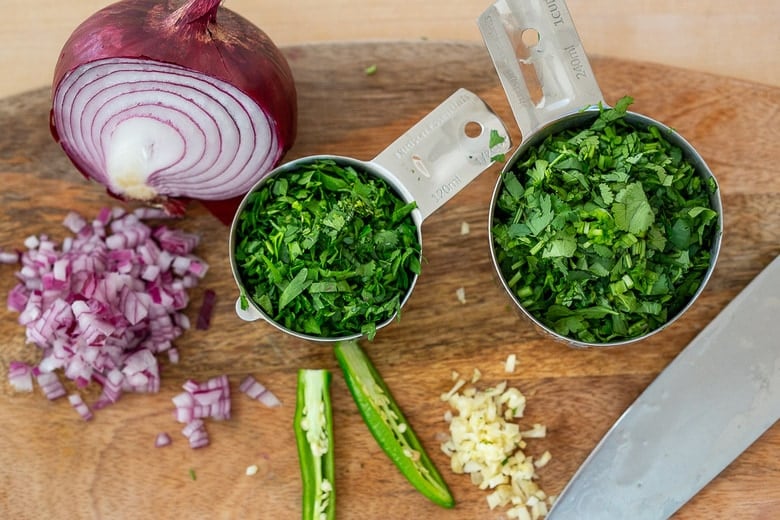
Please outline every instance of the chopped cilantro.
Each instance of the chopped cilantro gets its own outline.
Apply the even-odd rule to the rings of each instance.
[[[289,330],[321,337],[337,337],[361,333],[373,339],[377,325],[395,315],[414,278],[420,271],[420,247],[416,226],[410,216],[416,203],[405,203],[384,181],[358,169],[329,160],[317,160],[271,178],[249,197],[237,222],[235,258],[239,275],[247,295],[270,317]]]
[[[239,301],[240,309],[244,311],[248,311],[249,305],[246,295],[242,290],[240,294]]]
[[[502,136],[496,129],[491,129],[489,136],[489,149],[491,150],[496,147],[505,143],[506,137]],[[505,153],[496,153],[490,157],[490,160],[494,162],[505,162],[506,158]]]
[[[631,125],[624,117],[632,99],[626,96],[611,109],[602,107],[590,126],[569,129],[546,137],[541,143],[529,149],[502,178],[502,185],[497,199],[492,230],[494,246],[500,271],[519,301],[531,314],[557,333],[584,342],[615,342],[643,335],[665,323],[691,300],[709,267],[711,249],[717,233],[718,217],[709,200],[716,186],[703,180],[685,158],[680,148],[668,142],[657,127],[638,128]]]
[[[493,148],[505,142],[506,138],[499,133],[496,129],[491,129],[489,136],[489,148]]]

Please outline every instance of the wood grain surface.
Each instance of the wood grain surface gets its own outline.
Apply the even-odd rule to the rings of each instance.
[[[299,518],[301,486],[292,427],[296,371],[303,367],[332,369],[338,515],[342,519],[501,519],[502,511],[489,511],[482,492],[464,476],[450,473],[446,456],[439,449],[446,407],[438,397],[450,387],[451,370],[469,374],[479,367],[487,385],[505,379],[529,396],[527,414],[520,424],[545,423],[548,438],[529,441],[528,453],[552,452],[553,460],[539,472],[541,485],[549,494],[557,494],[604,433],[654,377],[780,250],[780,125],[780,89],[657,65],[593,57],[593,67],[608,103],[628,93],[637,99],[633,109],[669,124],[687,137],[707,161],[721,184],[726,226],[720,260],[709,285],[692,309],[667,330],[635,346],[603,350],[574,350],[540,335],[512,309],[493,274],[487,243],[487,210],[499,168],[489,170],[423,223],[424,269],[400,321],[382,330],[366,349],[453,491],[458,505],[452,510],[439,509],[414,492],[375,444],[354,406],[328,347],[287,337],[266,324],[241,322],[233,313],[236,290],[228,267],[227,228],[196,204],[179,226],[203,234],[198,253],[212,265],[206,279],[193,293],[189,316],[194,316],[204,288],[215,289],[219,300],[210,330],[186,332],[177,343],[182,361],[176,366],[164,361],[160,394],[123,396],[118,403],[97,412],[93,421],[85,424],[64,400],[48,402],[37,389],[33,394],[14,393],[4,375],[12,360],[37,361],[38,351],[26,342],[15,312],[0,309],[0,518]],[[286,159],[317,153],[335,153],[368,160],[460,86],[482,95],[512,130],[515,144],[520,138],[488,56],[479,43],[387,43],[302,45],[285,48],[296,78],[300,101],[299,140]],[[101,207],[115,203],[100,187],[81,178],[50,137],[48,129],[49,91],[43,88],[0,101],[0,249],[20,248],[26,235],[44,233],[60,240],[67,233],[60,223],[70,209],[92,218]],[[676,518],[776,518],[780,503],[780,429],[773,427],[677,514]],[[187,378],[203,379],[228,373],[234,392],[232,419],[207,424],[212,443],[206,449],[190,450],[173,419],[171,399]],[[250,372],[281,397],[283,407],[269,410],[238,393],[238,381]],[[0,296],[15,285],[15,266],[0,266]],[[154,449],[154,438],[159,431],[169,431],[174,441],[171,447]],[[505,375],[502,364],[510,353],[519,356],[519,371]],[[379,72],[366,77],[363,66],[376,62]],[[259,465],[257,475],[245,476],[246,466]],[[459,303],[455,292],[463,286],[467,302]],[[98,393],[92,387],[85,397],[90,403]],[[470,234],[461,235],[461,223],[470,224]]]

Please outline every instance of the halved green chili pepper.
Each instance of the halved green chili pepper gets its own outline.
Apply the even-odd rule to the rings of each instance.
[[[329,387],[331,376],[328,370],[301,369],[298,373],[296,406],[294,418],[294,427],[303,484],[302,520],[335,520],[334,454],[333,449],[332,411]]]
[[[445,482],[432,462],[399,408],[382,378],[358,343],[354,340],[335,343],[335,354],[344,375],[346,383],[365,422],[378,444],[411,484],[426,497],[438,505],[449,508],[454,506],[454,500]]]

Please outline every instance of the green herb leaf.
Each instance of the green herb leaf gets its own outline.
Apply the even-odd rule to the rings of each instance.
[[[542,258],[547,258],[562,257],[569,258],[573,256],[577,249],[577,242],[574,236],[561,233],[554,239],[547,244],[542,254]]]
[[[398,236],[396,232],[392,230],[382,230],[375,234],[374,239],[375,244],[378,248],[387,250],[396,247],[399,241]]]
[[[506,138],[499,133],[496,129],[491,129],[489,136],[489,148],[491,149],[505,142]]]
[[[626,231],[636,235],[643,233],[648,230],[654,221],[654,214],[640,182],[633,182],[618,194],[616,198],[617,202],[613,205],[612,209],[616,225],[619,230]]]
[[[294,299],[303,292],[307,285],[308,268],[302,268],[298,273],[285,288],[282,292],[279,301],[279,310],[283,309]]]
[[[624,96],[617,102],[612,110],[612,114],[611,118],[616,119],[624,116],[627,112],[628,108],[634,101],[633,97],[628,96]]]
[[[532,235],[537,236],[544,231],[547,226],[551,223],[555,215],[552,209],[551,195],[545,194],[539,197],[536,201],[538,204],[531,213],[531,215],[527,221],[527,225]]]

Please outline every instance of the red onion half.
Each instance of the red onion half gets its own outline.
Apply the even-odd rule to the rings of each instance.
[[[297,100],[293,77],[286,59],[265,33],[241,16],[219,5],[221,0],[190,0],[183,5],[173,0],[122,0],[95,13],[76,28],[64,46],[53,76],[53,102],[50,119],[52,134],[76,167],[86,176],[106,186],[110,193],[120,198],[162,203],[171,212],[182,213],[182,199],[211,200],[211,209],[218,205],[213,201],[236,201],[273,168],[292,145],[296,134]],[[227,223],[233,215],[214,214]]]

